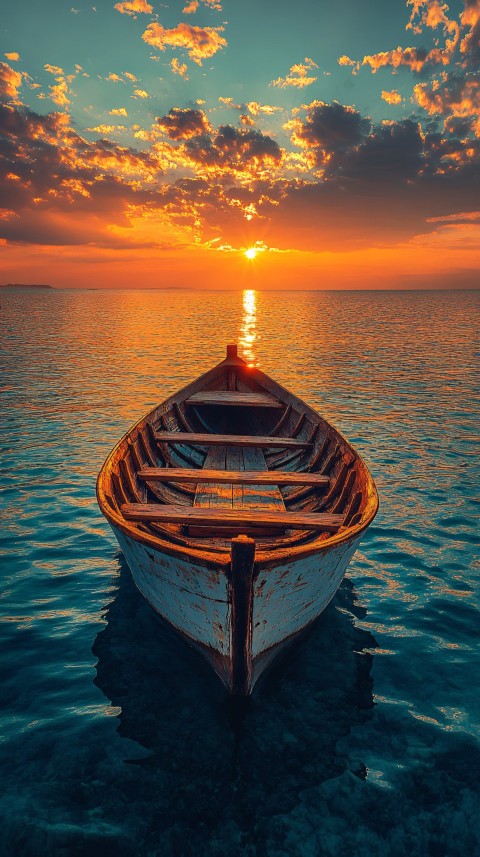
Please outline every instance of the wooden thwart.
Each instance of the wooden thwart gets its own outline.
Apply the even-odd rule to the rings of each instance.
[[[281,438],[277,437],[246,435],[222,435],[218,434],[181,432],[155,432],[155,437],[158,442],[165,443],[169,443],[199,445],[221,445],[266,448],[311,448],[312,444],[306,441],[300,440],[290,437]]]
[[[329,477],[323,475],[310,473],[299,473],[287,471],[265,470],[267,471],[247,470],[240,471],[178,468],[168,468],[142,467],[137,474],[141,479],[164,482],[195,483],[227,483],[235,485],[251,484],[266,485],[302,485],[320,487],[329,485]]]
[[[186,400],[186,405],[215,405],[272,408],[283,408],[284,404],[275,397],[267,393],[244,392],[227,390],[209,391],[208,390],[195,393]]]
[[[122,505],[121,509],[124,519],[146,523],[153,522],[192,524],[204,526],[215,525],[239,527],[244,526],[252,527],[268,525],[274,527],[297,529],[312,529],[326,531],[336,531],[343,523],[344,515],[324,513],[299,513],[283,511],[264,511],[257,509],[240,509],[192,507],[155,504],[129,503]]]
[[[249,508],[266,511],[285,511],[285,505],[278,484],[260,484],[240,482],[235,483],[222,481],[198,481],[193,507],[210,507],[237,509]],[[263,450],[256,448],[228,446],[210,446],[201,472],[219,471],[221,477],[227,472],[241,473],[247,471],[255,473],[268,471]],[[206,527],[195,525],[188,526],[189,535],[202,538],[217,536],[225,536],[225,528],[211,524]],[[278,528],[256,526],[252,530],[255,535],[278,535]],[[242,533],[248,532],[248,528],[242,524]],[[238,531],[230,525],[230,534]]]

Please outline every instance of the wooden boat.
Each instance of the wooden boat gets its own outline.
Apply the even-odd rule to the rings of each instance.
[[[97,499],[117,538],[137,586],[153,608],[190,643],[201,650],[232,694],[246,696],[278,652],[317,619],[334,595],[362,536],[378,510],[378,499],[374,482],[364,462],[342,435],[311,408],[255,367],[251,369],[237,354],[236,346],[228,346],[225,360],[146,414],[117,444],[102,467],[97,482]]]

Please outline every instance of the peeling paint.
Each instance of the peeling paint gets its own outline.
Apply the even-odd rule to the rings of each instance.
[[[179,631],[203,645],[214,649],[224,656],[229,656],[230,643],[229,636],[219,629],[228,628],[230,607],[227,579],[223,572],[205,574],[202,565],[196,566],[160,553],[148,551],[148,557],[143,545],[125,537],[122,533],[113,529],[128,562],[134,581],[141,592],[154,609]]]
[[[320,556],[313,556],[281,565],[270,571],[265,585],[254,584],[252,656],[256,657],[273,646],[280,644],[284,639],[296,634],[322,613],[340,585],[349,562],[360,541],[359,537],[348,544],[335,547]]]

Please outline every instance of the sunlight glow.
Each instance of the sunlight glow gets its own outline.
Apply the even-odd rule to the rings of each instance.
[[[257,253],[257,249],[254,247],[250,247],[245,251],[245,255],[248,259],[252,260],[256,258]]]

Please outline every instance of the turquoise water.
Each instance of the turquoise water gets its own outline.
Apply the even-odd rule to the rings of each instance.
[[[279,293],[1,290],[1,356],[2,578],[0,616],[2,664],[0,733],[2,855],[201,857],[311,857],[321,855],[468,857],[480,854],[479,789],[480,753],[478,547],[478,422],[475,417],[475,347],[478,292]],[[231,708],[217,679],[201,659],[168,632],[136,590],[112,534],[95,504],[95,477],[108,451],[131,423],[159,401],[223,357],[226,343],[237,339],[249,359],[312,404],[350,439],[368,462],[379,488],[381,509],[350,566],[343,586],[309,637],[272,670],[243,713]]]

